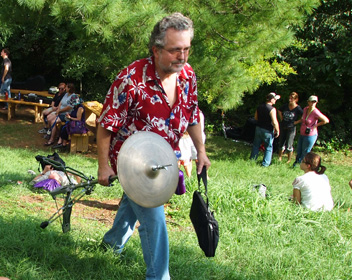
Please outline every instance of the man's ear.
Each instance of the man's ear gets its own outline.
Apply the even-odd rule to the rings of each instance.
[[[160,48],[159,48],[156,46],[152,46],[152,50],[154,57],[157,57],[159,54]]]

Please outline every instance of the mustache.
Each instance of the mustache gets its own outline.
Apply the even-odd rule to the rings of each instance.
[[[180,60],[176,60],[172,61],[172,64],[180,64],[180,63],[184,64],[185,62],[185,60],[183,59],[178,59]]]

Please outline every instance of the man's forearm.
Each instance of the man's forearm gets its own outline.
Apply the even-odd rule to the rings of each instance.
[[[102,167],[109,165],[109,152],[111,136],[111,132],[107,130],[99,125],[98,124],[97,131],[97,142],[98,158],[98,162],[99,168]]]
[[[204,153],[205,155],[205,148],[202,137],[202,130],[201,125],[200,123],[196,124],[198,125],[188,126],[187,130],[190,136],[197,151],[197,153]]]

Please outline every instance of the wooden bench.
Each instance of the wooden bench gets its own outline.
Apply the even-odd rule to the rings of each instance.
[[[71,134],[70,137],[70,153],[82,152],[86,152],[88,151],[89,137],[95,135],[90,131],[86,132],[88,133],[82,134]]]
[[[0,99],[0,102],[7,103],[8,103],[8,120],[10,120],[15,117],[17,104],[18,105],[23,105],[30,106],[34,107],[34,112],[35,110],[34,116],[34,120],[36,123],[41,122],[43,121],[42,116],[42,112],[44,108],[47,108],[51,105],[47,104],[42,104],[33,102],[29,102],[22,100],[15,100],[11,98],[12,99],[5,100],[7,99]]]

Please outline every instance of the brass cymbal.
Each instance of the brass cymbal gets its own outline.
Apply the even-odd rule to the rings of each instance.
[[[162,137],[156,133],[144,131],[139,131],[128,138],[123,144],[119,152],[117,164],[118,166],[118,177],[121,185],[127,196],[140,206],[151,208],[162,205],[168,201],[175,192],[178,183],[179,175],[176,155],[168,142]]]

